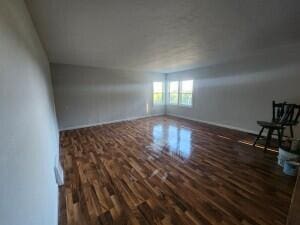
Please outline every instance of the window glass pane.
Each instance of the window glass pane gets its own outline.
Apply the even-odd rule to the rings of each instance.
[[[153,93],[153,103],[156,104],[163,104],[163,97],[162,93]]]
[[[163,104],[163,82],[153,82],[153,104]]]
[[[178,104],[178,93],[170,93],[169,98],[170,105],[171,104]]]
[[[181,96],[181,104],[186,105],[187,105],[191,106],[192,104],[192,94],[182,93]]]
[[[171,81],[170,84],[170,91],[169,89],[170,93],[174,92],[178,92],[178,81]]]
[[[192,100],[193,84],[193,80],[186,80],[188,81],[183,81],[181,82],[180,97],[180,104],[190,106],[192,106]]]
[[[184,93],[192,93],[193,87],[193,80],[186,80],[188,81],[183,81],[181,82],[182,86],[181,87],[181,92]]]
[[[163,88],[162,86],[162,82],[153,82],[153,92],[155,93],[162,92]]]
[[[171,81],[169,84],[169,103],[172,104],[178,104],[178,94],[179,82],[177,81]]]

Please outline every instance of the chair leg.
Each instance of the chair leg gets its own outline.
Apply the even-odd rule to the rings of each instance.
[[[268,133],[265,146],[264,149],[265,152],[270,145],[271,139],[272,139],[273,129],[269,129],[268,132]]]
[[[282,142],[282,138],[281,131],[280,129],[277,129],[278,135],[278,147],[280,147]]]
[[[253,145],[254,148],[256,144],[259,139],[260,139],[264,129],[264,127],[262,127],[259,133],[259,134],[255,140],[254,144]]]
[[[294,138],[293,126],[290,126],[290,133],[292,138]]]

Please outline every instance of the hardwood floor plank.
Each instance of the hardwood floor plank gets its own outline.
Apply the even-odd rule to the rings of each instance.
[[[168,116],[160,116],[61,132],[61,148],[60,157],[65,173],[65,185],[60,188],[60,225],[69,225],[80,224],[87,225],[130,224],[134,225],[155,224],[168,225],[172,224],[189,225],[285,225],[295,179],[284,175],[276,162],[276,154],[272,151],[265,153],[259,148],[253,148],[251,144],[254,138],[252,135],[227,129]]]

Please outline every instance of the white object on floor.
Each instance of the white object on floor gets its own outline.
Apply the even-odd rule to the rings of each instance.
[[[286,151],[281,148],[279,148],[278,161],[278,165],[281,165],[279,166],[284,167],[284,165],[285,161],[290,160],[296,160],[300,158],[300,156],[296,154]]]
[[[285,161],[284,166],[283,172],[288,175],[292,176],[296,176],[297,175],[297,171],[300,165],[300,163],[299,162],[291,161]]]

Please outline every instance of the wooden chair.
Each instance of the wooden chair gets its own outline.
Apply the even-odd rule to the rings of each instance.
[[[262,127],[253,145],[254,146],[255,146],[257,142],[262,136],[264,129],[267,129],[268,131],[266,139],[266,143],[264,149],[265,151],[270,145],[270,144],[274,131],[277,131],[278,139],[278,145],[281,145],[282,139],[284,132],[285,128],[289,126],[290,128],[291,135],[293,138],[293,126],[297,125],[298,123],[299,116],[300,112],[300,107],[299,105],[283,103],[275,103],[275,101],[272,102],[273,107],[272,122],[262,121],[257,121],[258,125]]]
[[[300,111],[300,105],[293,104],[293,109],[292,107],[293,112],[290,114],[292,114],[288,121],[287,121],[285,125],[289,127],[290,129],[290,133],[292,138],[294,138],[294,136],[293,127],[298,125],[299,121]]]

